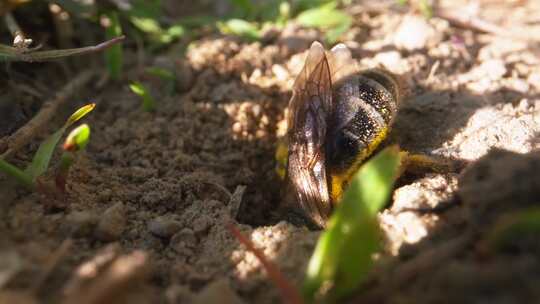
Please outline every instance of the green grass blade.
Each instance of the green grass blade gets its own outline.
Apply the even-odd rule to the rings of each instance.
[[[351,22],[351,16],[340,10],[336,8],[336,2],[331,2],[320,6],[306,10],[302,12],[296,17],[296,21],[301,25],[308,27],[313,27],[321,29],[328,29],[336,27]]]
[[[2,159],[0,159],[0,171],[4,172],[6,174],[16,180],[16,181],[29,188],[33,188],[34,187],[34,183],[32,177],[28,174],[21,170],[15,166]]]
[[[138,82],[134,82],[128,86],[130,87],[130,88],[132,92],[141,97],[143,102],[142,104],[145,111],[151,111],[155,110],[155,101],[153,97],[151,95],[148,90],[142,83]]]
[[[65,126],[58,130],[50,136],[43,142],[42,142],[34,156],[32,162],[29,166],[25,171],[26,174],[30,175],[33,180],[44,173],[48,167],[56,146],[60,140],[67,126]]]
[[[141,17],[132,16],[130,19],[131,23],[137,28],[141,31],[148,34],[160,34],[163,30],[161,26],[158,22],[157,20],[151,18]]]
[[[328,297],[334,299],[344,296],[354,290],[364,280],[372,265],[372,256],[379,248],[379,229],[376,216],[378,211],[382,209],[390,197],[400,164],[399,148],[395,147],[389,147],[367,162],[354,177],[329,222],[326,231],[322,233],[308,266],[303,292],[307,299],[314,299],[315,295],[326,282],[331,283],[333,287]]]
[[[121,75],[123,63],[123,57],[122,46],[119,44],[115,44],[105,51],[105,59],[109,74],[112,79],[118,80]],[[105,15],[110,19],[110,25],[107,27],[105,32],[107,39],[120,36],[122,35],[122,31],[117,12],[111,12]]]
[[[175,81],[176,77],[175,73],[171,71],[164,68],[156,67],[150,67],[145,69],[146,72],[151,75],[161,78],[162,80],[169,81]]]
[[[230,34],[234,35],[239,36],[248,40],[254,41],[260,39],[261,35],[259,30],[256,25],[247,21],[239,19],[231,19],[224,22],[218,22],[217,25],[220,31],[224,34]]]

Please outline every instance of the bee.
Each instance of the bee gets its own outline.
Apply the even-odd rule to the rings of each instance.
[[[325,227],[327,221],[346,186],[360,166],[377,148],[387,136],[396,113],[400,97],[400,88],[396,77],[383,69],[360,70],[349,49],[340,43],[327,52],[319,42],[314,42],[310,48],[303,68],[294,83],[292,96],[289,102],[288,131],[287,136],[288,143],[287,160],[285,166],[285,176],[287,183],[287,193],[291,194],[305,216],[319,227]]]

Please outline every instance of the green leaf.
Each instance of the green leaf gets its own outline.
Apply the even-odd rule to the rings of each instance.
[[[344,34],[351,26],[352,24],[352,18],[348,18],[343,20],[341,24],[329,30],[325,33],[325,37],[326,41],[330,44],[334,44],[335,43],[339,40],[340,36]]]
[[[231,19],[225,22],[218,22],[217,26],[220,31],[224,34],[230,34],[239,36],[245,38],[249,40],[256,40],[260,38],[261,34],[256,25],[247,21],[239,19]]]
[[[166,44],[170,43],[176,39],[180,38],[181,37],[185,34],[185,30],[183,26],[176,24],[166,29],[158,38],[158,40],[162,43]]]
[[[155,108],[155,102],[153,98],[146,87],[141,83],[139,82],[134,82],[128,86],[130,87],[130,88],[132,92],[142,97],[143,103],[143,109],[146,111],[153,111]]]
[[[145,33],[149,35],[150,39],[163,44],[167,44],[178,38],[183,36],[186,32],[184,27],[182,25],[178,24],[173,25],[165,29],[159,24],[157,20],[149,18],[131,16],[130,20],[138,29]]]
[[[26,168],[25,173],[29,174],[34,181],[39,175],[41,175],[47,170],[55,148],[67,127],[64,126],[50,136],[43,142],[40,145],[32,160],[31,164]]]
[[[165,69],[166,68],[154,67],[150,67],[145,69],[146,72],[152,75],[160,78],[163,80],[170,81],[174,81],[176,78],[175,74],[169,70]]]
[[[69,151],[79,151],[84,149],[89,142],[90,132],[90,127],[86,124],[82,124],[76,128],[71,131],[64,142],[63,149]]]
[[[141,31],[148,34],[160,34],[163,30],[157,20],[151,18],[139,17],[131,16],[130,20],[136,28],[137,28]]]
[[[87,114],[92,111],[96,104],[89,104],[80,108],[71,115],[66,122],[63,127],[58,130],[50,136],[43,142],[40,145],[32,160],[31,164],[26,168],[24,172],[30,176],[34,180],[41,175],[46,171],[48,167],[56,146],[60,140],[63,134],[68,127],[75,122],[79,120]]]
[[[34,183],[33,178],[22,170],[2,159],[0,159],[0,170],[17,181],[18,182],[27,187],[31,189],[32,188],[34,187]]]
[[[336,9],[336,2],[331,2],[320,6],[304,11],[297,16],[296,21],[301,25],[308,27],[313,27],[321,29],[328,29],[343,26],[343,24],[352,23],[352,19],[349,15],[342,11]]]
[[[360,168],[351,181],[341,201],[329,221],[327,229],[322,233],[315,250],[309,262],[303,291],[307,299],[314,299],[317,292],[328,282],[333,286],[328,297],[334,300],[348,294],[359,286],[366,277],[372,265],[372,255],[378,251],[380,235],[376,214],[386,205],[392,191],[394,182],[397,177],[400,164],[399,148],[390,146],[378,154]]]
[[[289,20],[291,16],[291,7],[290,3],[284,1],[279,4],[279,14],[275,23],[281,26],[285,26],[285,25]]]
[[[68,127],[79,120],[85,116],[95,108],[95,103],[91,103],[84,106],[75,111],[68,119],[66,123],[66,127]]]
[[[105,59],[109,74],[112,79],[119,80],[122,70],[123,62],[123,53],[121,44],[115,44],[105,51]],[[109,26],[106,29],[105,33],[107,38],[110,39],[114,37],[122,36],[122,31],[117,12],[110,12],[106,14],[106,15],[110,22]]]

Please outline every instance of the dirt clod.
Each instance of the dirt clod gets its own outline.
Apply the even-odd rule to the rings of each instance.
[[[74,236],[79,237],[84,237],[89,236],[93,233],[96,226],[98,222],[98,215],[90,211],[74,211],[67,215],[66,220],[66,225],[69,230]]]
[[[126,215],[126,210],[124,205],[122,202],[118,202],[113,205],[105,210],[98,223],[95,233],[96,238],[103,241],[114,241],[121,237],[121,236],[124,231],[127,222]]]
[[[194,296],[192,303],[195,304],[215,303],[236,304],[240,304],[245,303],[236,294],[231,288],[229,282],[225,279],[221,279],[215,281],[204,288],[201,292]]]
[[[156,236],[168,239],[181,229],[181,223],[173,219],[166,217],[159,217],[149,222],[148,227],[149,231]]]
[[[120,256],[132,261],[132,276],[114,286],[133,303],[184,303],[239,302],[269,304],[283,301],[256,257],[237,241],[226,228],[232,221],[295,286],[302,286],[306,268],[321,232],[309,230],[293,211],[284,211],[283,181],[276,176],[275,146],[287,135],[287,106],[295,78],[303,67],[307,49],[315,39],[324,43],[327,32],[289,22],[283,27],[268,27],[261,40],[253,41],[217,32],[213,26],[199,31],[189,26],[188,34],[156,52],[135,48],[133,39],[126,39],[124,51],[127,72],[123,81],[105,83],[97,89],[92,83],[76,92],[41,132],[6,160],[22,168],[28,165],[42,140],[62,125],[65,114],[84,100],[94,100],[98,107],[84,120],[93,128],[90,143],[71,169],[63,208],[50,209],[33,193],[11,185],[0,188],[0,252],[12,253],[22,263],[10,275],[2,290],[18,293],[31,288],[32,280],[46,271],[50,257],[66,238],[73,238],[74,246],[56,265],[38,294],[43,303],[62,303],[65,280],[79,282],[81,293],[86,286],[107,290],[103,280],[118,278],[112,268],[123,270],[124,263],[115,263]],[[420,15],[416,6],[423,1],[406,1],[409,6],[399,6],[392,1],[365,0],[337,7],[352,15],[352,27],[337,39],[349,47],[361,68],[383,67],[399,75],[405,88],[388,143],[396,143],[405,151],[452,159],[467,166],[463,172],[435,172],[403,175],[397,182],[391,201],[378,217],[383,232],[382,245],[366,286],[350,299],[354,303],[506,303],[537,303],[540,267],[537,234],[529,232],[507,239],[501,248],[489,246],[495,232],[521,213],[540,206],[540,61],[538,49],[540,3],[536,1],[479,1],[474,17],[515,32],[512,36],[457,24],[438,13],[468,7],[471,1],[429,1],[440,5],[430,19]],[[66,71],[81,74],[69,65],[49,63],[22,66],[16,63],[1,70],[0,95],[0,134],[11,137],[35,113],[36,93],[43,101],[63,87]],[[170,17],[199,12],[206,13],[223,1],[165,1]],[[156,112],[142,112],[139,98],[127,89],[130,81],[142,81],[156,99]],[[156,66],[172,73],[150,73]],[[0,139],[0,149],[7,147],[5,136]],[[219,8],[223,15],[232,8]]]

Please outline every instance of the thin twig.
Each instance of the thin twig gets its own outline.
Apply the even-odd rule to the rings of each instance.
[[[435,75],[440,65],[440,61],[438,59],[432,66],[429,73],[428,77],[426,79],[426,83],[428,83],[432,82]]]
[[[227,225],[227,227],[229,230],[241,244],[242,244],[251,252],[255,255],[266,271],[271,279],[277,286],[281,293],[283,299],[285,303],[294,304],[299,304],[304,303],[300,294],[297,289],[293,287],[276,266],[267,260],[264,254],[260,249],[256,248],[252,242],[248,238],[242,234],[236,226],[232,222]]]
[[[4,159],[8,157],[25,145],[41,131],[45,128],[47,124],[52,118],[60,107],[74,94],[79,91],[81,87],[85,86],[95,75],[97,71],[90,70],[83,72],[65,86],[61,91],[57,93],[55,97],[45,102],[38,113],[26,124],[5,140],[6,150],[0,157]]]
[[[79,55],[101,51],[106,49],[122,41],[126,36],[119,36],[94,46],[90,46],[79,48],[55,50],[43,51],[35,51],[31,49],[21,51],[21,49],[0,44],[0,60],[9,61],[43,62],[70,56]]]
[[[236,220],[240,211],[241,209],[242,211],[242,199],[245,191],[247,187],[244,185],[238,185],[235,190],[234,192],[230,197],[228,205],[230,213],[231,218]]]

